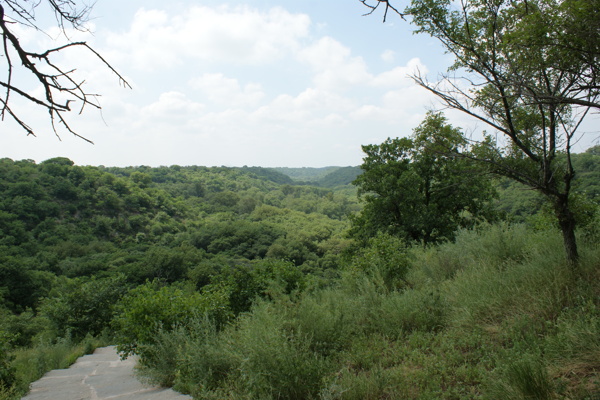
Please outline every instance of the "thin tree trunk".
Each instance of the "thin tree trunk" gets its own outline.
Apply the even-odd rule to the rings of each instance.
[[[568,202],[568,196],[560,196],[556,201],[555,206],[555,210],[559,225],[562,233],[564,245],[568,262],[574,267],[577,265],[579,258],[575,233],[575,225],[576,227],[575,217],[572,211],[570,210]]]

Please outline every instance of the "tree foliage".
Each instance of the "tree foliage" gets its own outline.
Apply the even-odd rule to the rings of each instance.
[[[432,82],[419,73],[413,77],[418,84],[436,95],[449,107],[460,111],[484,123],[492,129],[479,144],[479,151],[466,155],[484,163],[496,173],[516,180],[540,192],[550,200],[563,235],[567,258],[574,264],[578,258],[575,230],[576,221],[570,202],[570,194],[575,173],[571,158],[571,147],[576,140],[579,126],[591,108],[598,108],[599,89],[598,78],[600,32],[598,18],[599,1],[565,0],[464,0],[459,3],[449,0],[413,0],[406,10],[419,32],[428,34],[439,41],[448,53],[454,55],[454,63],[440,81]]]
[[[172,352],[187,334],[201,326],[217,335],[228,332],[236,333],[240,323],[260,307],[282,307],[286,315],[302,314],[302,324],[294,329],[284,317],[281,328],[298,339],[311,339],[305,354],[332,355],[350,345],[356,321],[363,321],[372,330],[371,315],[382,315],[383,336],[392,337],[400,331],[434,331],[443,326],[445,303],[431,290],[413,293],[415,275],[432,282],[440,282],[415,256],[415,251],[427,251],[426,259],[439,257],[444,277],[453,276],[472,255],[461,255],[460,260],[449,259],[440,246],[420,249],[405,240],[407,233],[377,235],[377,219],[361,227],[365,243],[347,237],[347,213],[362,209],[356,198],[356,188],[338,187],[334,189],[291,183],[277,174],[245,168],[178,166],[113,168],[76,166],[69,158],[54,158],[38,164],[29,160],[0,159],[0,380],[14,382],[12,354],[16,348],[36,347],[26,353],[37,356],[48,349],[94,335],[105,334],[113,344],[119,339],[124,351],[139,351],[162,366],[164,358],[155,352],[159,346],[180,362],[179,355]],[[401,202],[423,197],[421,188],[429,188],[430,206],[414,209],[430,220],[418,220],[407,214],[407,222],[450,222],[429,236],[432,242],[441,238],[439,232],[457,222],[470,225],[474,220],[473,208],[458,214],[458,219],[434,219],[436,208],[458,203],[462,195],[468,201],[481,201],[493,179],[479,189],[462,187],[479,179],[467,160],[441,151],[449,146],[464,151],[470,147],[458,130],[448,125],[442,115],[431,114],[411,137],[372,147],[373,151],[391,162],[372,162],[373,171],[390,190],[406,172],[406,192],[391,193]],[[574,181],[574,188],[579,190],[577,208],[590,228],[580,230],[586,243],[598,243],[598,211],[593,205],[600,158],[593,147],[588,153],[572,155],[574,164],[583,171]],[[498,207],[541,229],[551,227],[543,204],[523,204],[522,190],[500,182],[504,195]],[[512,239],[489,237],[489,244],[511,260],[527,258],[528,246],[521,237],[506,233]],[[346,309],[330,305],[333,298],[312,298],[317,290],[350,284],[353,295],[336,291],[334,297],[353,298]],[[490,252],[472,237],[476,231],[460,231],[469,243],[461,243],[484,260]],[[184,356],[192,363],[221,359],[221,349],[205,344],[212,356]],[[382,295],[396,297],[408,292],[407,303],[391,302],[381,310]],[[186,374],[188,366],[168,369],[170,375]],[[269,337],[272,329],[258,321],[256,325]],[[265,349],[263,339],[256,338],[256,352]],[[296,360],[284,357],[279,361],[288,362],[297,371]],[[285,347],[291,343],[285,335],[279,343]],[[299,309],[295,306],[303,299],[309,301]],[[172,343],[160,341],[174,334]],[[280,351],[275,347],[265,359]],[[539,212],[534,221],[529,215]],[[440,179],[452,184],[443,186]],[[377,195],[364,192],[364,197]]]
[[[125,357],[132,354],[140,354],[140,346],[148,345],[154,341],[156,333],[161,329],[171,330],[180,325],[188,323],[194,318],[201,317],[205,314],[211,314],[219,323],[224,323],[230,315],[225,293],[218,291],[202,294],[185,287],[169,286],[162,286],[157,280],[137,287],[133,289],[116,305],[118,313],[113,322],[113,326],[118,332],[119,350]]]
[[[69,335],[74,338],[81,339],[88,334],[96,336],[102,333],[108,326],[113,317],[113,306],[127,290],[125,282],[125,276],[118,274],[108,278],[87,280],[81,279],[65,279],[53,289],[49,297],[43,301],[40,312],[48,318],[57,336],[62,337]]]
[[[430,243],[443,239],[451,238],[456,228],[470,226],[477,218],[490,216],[489,202],[494,192],[488,177],[469,160],[446,153],[445,148],[467,151],[469,145],[459,130],[449,125],[441,114],[429,113],[420,126],[415,129],[412,138],[389,139],[380,145],[362,146],[366,156],[361,167],[364,172],[354,181],[366,203],[361,215],[354,219],[354,234],[365,239],[381,232],[399,236],[411,241]]]

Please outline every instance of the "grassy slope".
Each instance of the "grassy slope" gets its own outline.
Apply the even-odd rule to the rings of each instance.
[[[411,249],[407,255],[411,266],[402,290],[390,290],[384,251],[369,266],[354,262],[337,286],[312,291],[296,296],[274,296],[272,301],[259,303],[252,311],[221,332],[212,331],[203,320],[189,330],[162,333],[157,344],[148,350],[156,362],[146,361],[146,373],[155,379],[194,394],[196,398],[333,399],[597,399],[600,393],[600,247],[592,241],[582,246],[583,261],[576,274],[564,263],[560,238],[557,234],[527,231],[523,226],[491,226],[478,231],[461,232],[456,243],[429,249]]]

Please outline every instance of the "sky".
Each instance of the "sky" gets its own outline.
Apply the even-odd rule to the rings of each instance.
[[[74,76],[85,83],[86,91],[99,94],[100,111],[87,106],[81,114],[68,115],[71,128],[94,143],[90,144],[60,129],[58,138],[49,125],[48,111],[15,101],[15,107],[23,112],[36,133],[34,138],[8,120],[0,122],[0,158],[29,159],[39,162],[55,157],[67,157],[79,165],[132,166],[190,165],[217,166],[309,167],[361,165],[363,156],[361,145],[382,143],[389,137],[409,136],[428,111],[442,109],[439,101],[412,81],[408,75],[418,72],[434,79],[450,65],[452,60],[433,38],[413,34],[414,27],[391,13],[384,24],[382,11],[365,17],[367,10],[359,0],[259,0],[219,1],[97,0],[90,15],[87,32],[67,31],[70,40],[87,42],[128,81],[132,88],[124,87],[116,76],[98,59],[83,49],[68,49],[56,60],[59,65],[77,67]],[[16,27],[20,42],[35,49],[53,48],[66,41],[55,26],[55,21],[40,9],[37,14],[44,33]],[[578,145],[579,152],[599,142],[600,119],[593,115],[581,129],[587,133]],[[450,122],[468,132],[483,128],[462,114],[447,113]]]

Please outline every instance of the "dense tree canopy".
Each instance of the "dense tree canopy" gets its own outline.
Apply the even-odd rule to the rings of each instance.
[[[22,382],[26,391],[29,382],[15,377],[12,354],[15,349],[36,346],[36,350],[21,350],[35,355],[30,368],[43,372],[49,366],[34,367],[47,348],[104,335],[126,352],[141,352],[145,363],[164,362],[162,353],[149,353],[167,335],[188,332],[202,337],[246,323],[261,304],[286,309],[284,346],[288,346],[290,329],[301,338],[311,338],[313,350],[327,356],[340,351],[345,340],[357,335],[337,332],[354,324],[350,319],[358,309],[369,310],[369,315],[392,312],[393,317],[385,317],[386,337],[401,331],[439,329],[443,318],[439,297],[431,289],[412,295],[409,307],[400,307],[392,301],[386,311],[379,311],[377,296],[396,296],[413,290],[415,272],[427,281],[452,276],[463,264],[464,258],[449,260],[443,246],[410,246],[407,241],[433,242],[453,236],[455,227],[472,225],[487,214],[487,201],[495,181],[483,176],[467,160],[444,152],[447,147],[467,152],[469,146],[459,130],[448,125],[442,115],[431,113],[410,138],[389,140],[385,144],[369,146],[362,175],[357,180],[362,197],[368,200],[354,227],[360,241],[348,237],[348,214],[360,211],[355,188],[337,185],[356,173],[355,168],[330,168],[326,175],[319,169],[302,169],[301,181],[312,179],[320,188],[291,180],[271,169],[212,167],[145,167],[112,168],[80,166],[65,158],[54,158],[38,164],[29,160],[0,159],[0,387]],[[585,243],[597,243],[598,208],[588,207],[595,198],[600,157],[595,149],[572,157],[582,172],[573,182],[580,198],[591,200],[577,203],[590,226],[580,225]],[[555,229],[549,221],[543,203],[528,201],[523,190],[503,180],[496,184],[503,196],[493,205],[509,219],[523,221],[538,229]],[[481,243],[470,243],[475,231],[460,230],[457,245],[485,258],[497,253],[504,259],[524,258],[527,246],[511,227],[502,241],[491,235]],[[348,312],[330,305],[334,298],[311,298],[313,293],[342,284],[357,290],[356,302]],[[414,266],[414,251],[429,252],[428,259],[439,253],[444,266],[441,275]],[[294,302],[307,299],[304,322],[320,321],[327,324],[327,328],[289,328],[289,318],[298,311]],[[178,340],[163,348],[169,352],[184,342]],[[262,333],[271,334],[262,321],[256,322]],[[339,317],[324,316],[318,312],[340,312]],[[259,339],[255,340],[261,352],[268,347]],[[338,292],[335,298],[355,298]],[[322,182],[330,182],[336,189],[327,189]],[[523,251],[513,251],[516,241]],[[209,361],[195,355],[191,360]],[[171,377],[178,368],[168,368]],[[416,310],[424,313],[415,319]]]
[[[55,320],[62,314],[61,307],[71,307],[69,303],[86,297],[72,288],[85,288],[88,279],[122,275],[129,286],[156,279],[167,285],[189,278],[200,288],[229,267],[244,269],[250,268],[250,261],[266,258],[285,259],[297,267],[319,270],[323,265],[333,266],[331,254],[338,253],[347,214],[357,207],[353,192],[346,193],[302,185],[297,187],[290,178],[275,171],[257,168],[151,167],[110,168],[80,167],[67,158],[53,158],[37,164],[32,161],[0,159],[0,306],[17,313],[38,308],[54,286],[59,287],[53,293],[61,293],[61,300],[45,308]],[[66,325],[75,335],[77,321],[62,322],[58,330],[64,333]],[[104,281],[99,280],[89,284],[94,287]]]
[[[430,113],[410,138],[389,139],[380,145],[362,146],[366,156],[362,165],[363,173],[354,181],[366,202],[363,213],[354,220],[354,233],[366,239],[380,232],[398,235],[407,239],[428,243],[452,237],[457,228],[471,225],[478,218],[491,215],[489,202],[494,192],[489,178],[468,159],[446,155],[445,148],[467,149],[467,142],[460,131],[448,124],[442,115]]]

